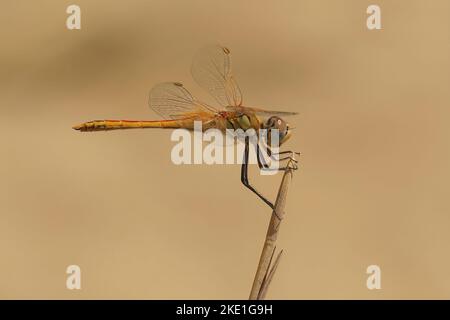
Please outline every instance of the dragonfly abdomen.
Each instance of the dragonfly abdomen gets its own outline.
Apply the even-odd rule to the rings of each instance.
[[[180,126],[178,121],[174,120],[152,121],[121,120],[94,120],[77,125],[72,128],[83,132],[90,131],[104,131],[126,129],[153,128],[179,128]]]

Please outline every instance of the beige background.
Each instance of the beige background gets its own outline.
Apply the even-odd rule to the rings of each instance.
[[[180,81],[201,99],[213,102],[192,80],[189,71],[191,60],[197,50],[210,42],[219,42],[232,49],[235,74],[248,104],[300,112],[291,124],[298,128],[286,148],[302,151],[302,168],[295,175],[278,244],[286,251],[268,296],[275,299],[347,298],[450,298],[450,200],[448,194],[449,169],[450,33],[450,1],[375,1],[382,7],[383,31],[366,30],[366,7],[374,1],[295,0],[291,1],[75,1],[82,7],[82,31],[70,31],[65,28],[66,8],[72,1],[40,1],[3,2],[0,14],[0,106],[2,156],[0,162],[0,298],[153,298],[244,298],[248,295],[271,211],[239,183],[239,166],[174,166],[170,160],[170,131],[136,131],[83,134],[72,130],[71,126],[87,120],[107,118],[150,119],[156,115],[147,107],[148,90],[160,81]],[[82,291],[70,291],[65,288],[65,268],[72,263],[82,267]],[[251,178],[262,192],[274,198],[280,177],[260,177],[253,167]],[[374,263],[382,267],[382,291],[369,291],[366,287],[366,267]]]

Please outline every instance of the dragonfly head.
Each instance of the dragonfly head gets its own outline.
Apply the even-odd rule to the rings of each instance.
[[[279,117],[277,116],[272,116],[269,118],[263,123],[262,128],[266,129],[267,131],[268,138],[270,144],[271,130],[273,129],[277,129],[279,134],[279,144],[281,145],[288,140],[291,136],[291,130],[289,127],[288,123]]]

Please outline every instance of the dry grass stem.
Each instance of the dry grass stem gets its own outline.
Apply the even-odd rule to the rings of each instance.
[[[274,255],[276,247],[276,242],[281,222],[284,216],[284,211],[288,189],[293,175],[293,169],[287,169],[284,173],[280,186],[268,228],[263,248],[249,298],[251,300],[257,300],[264,299],[267,293],[268,288],[270,284],[281,258],[282,251],[278,254],[273,265],[272,264],[272,259]]]

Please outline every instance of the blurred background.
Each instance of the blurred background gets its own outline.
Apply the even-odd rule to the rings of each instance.
[[[450,2],[417,0],[375,1],[381,7],[382,30],[369,31],[366,26],[366,9],[373,1],[350,0],[232,1],[181,0],[127,1],[75,1],[81,8],[81,30],[66,29],[66,9],[73,1],[2,1],[1,23],[0,78],[1,155],[0,177],[0,298],[123,299],[246,299],[249,295],[271,211],[240,183],[239,165],[172,165],[170,131],[148,130],[81,133],[70,129],[73,125],[93,119],[149,119],[158,118],[147,106],[149,88],[161,81],[180,81],[200,99],[215,105],[213,100],[193,82],[189,72],[192,57],[202,46],[219,42],[232,50],[234,72],[248,105],[300,112],[290,123],[297,128],[285,148],[301,151],[301,169],[295,173],[277,246],[286,250],[267,297],[273,299],[339,299],[450,298],[450,199],[448,195],[450,117]],[[262,193],[274,199],[281,176],[260,176],[256,167],[251,170],[250,179]],[[81,267],[82,290],[66,290],[66,268],[73,263]],[[366,289],[366,268],[373,264],[381,266],[381,290]]]

